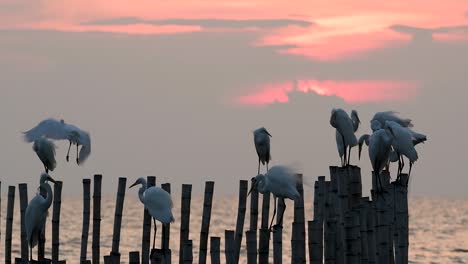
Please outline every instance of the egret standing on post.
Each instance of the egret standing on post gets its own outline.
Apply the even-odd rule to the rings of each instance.
[[[41,175],[39,189],[45,190],[46,194],[45,198],[38,192],[34,198],[30,201],[26,209],[25,214],[25,226],[27,235],[27,239],[30,250],[30,259],[32,262],[32,248],[36,246],[40,237],[44,232],[43,228],[48,214],[48,210],[51,205],[53,196],[52,188],[50,186],[47,182],[48,181],[55,183],[55,180],[50,177],[46,172]]]
[[[261,162],[264,166],[266,162],[266,164],[267,172],[268,170],[268,164],[271,159],[270,150],[270,137],[272,137],[270,133],[263,127],[257,129],[253,132],[254,134],[254,142],[257,154],[259,159],[258,162],[258,170],[257,174],[260,174],[260,164]]]
[[[277,202],[277,198],[281,198],[285,206],[282,213],[281,211],[281,217],[279,223],[281,223],[283,219],[283,215],[286,208],[286,204],[284,202],[284,198],[288,198],[292,200],[300,199],[300,195],[296,187],[297,179],[295,173],[289,167],[277,165],[272,167],[266,174],[259,174],[251,179],[252,183],[251,189],[248,194],[256,187],[261,194],[272,193],[274,198],[274,211],[270,226],[270,231],[272,226],[274,218],[276,214]]]
[[[354,122],[343,109],[337,109],[333,108],[331,114],[330,123],[332,127],[336,128],[336,135],[341,135],[342,140],[344,148],[344,164],[341,165],[349,165],[350,159],[351,148],[358,144],[357,139],[354,133],[355,129],[357,130],[359,123],[359,119],[357,116],[357,112],[354,111],[356,120]],[[339,150],[339,144],[339,140],[337,140],[338,148]],[[349,147],[348,153],[346,152]]]
[[[380,180],[380,175],[383,170],[388,163],[389,156],[392,148],[392,141],[393,139],[391,134],[387,130],[383,129],[379,129],[372,134],[369,139],[369,146],[368,153],[369,151],[369,156],[373,170],[376,177],[376,185],[377,183],[382,190],[381,178]]]
[[[399,124],[403,127],[413,127],[412,120],[406,118],[402,118],[396,115],[398,113],[394,111],[385,111],[383,112],[377,112],[373,117],[371,120],[371,128],[374,132],[375,131],[381,128],[384,128],[386,120],[387,121],[393,121]]]
[[[74,125],[65,123],[64,120],[58,120],[51,118],[42,121],[37,125],[28,131],[24,132],[24,140],[28,142],[32,142],[43,137],[50,139],[57,140],[69,140],[69,146],[66,157],[67,162],[69,159],[69,155],[70,149],[72,144],[77,146],[76,147],[77,156],[76,159],[77,164],[81,164],[85,162],[91,152],[91,140],[88,132],[82,130]],[[82,146],[79,152],[78,154],[79,146]]]
[[[141,177],[136,180],[137,181],[128,188],[130,188],[139,184],[143,185],[139,190],[138,195],[140,200],[153,218],[154,228],[153,245],[153,249],[155,248],[156,230],[156,220],[160,221],[163,224],[167,224],[174,221],[172,210],[173,205],[171,197],[169,193],[161,188],[154,186],[147,188],[147,181]]]
[[[46,174],[47,173],[54,170],[56,166],[55,153],[55,148],[56,148],[53,142],[43,137],[40,138],[35,140],[34,139],[33,148],[33,149],[43,164],[44,166]]]

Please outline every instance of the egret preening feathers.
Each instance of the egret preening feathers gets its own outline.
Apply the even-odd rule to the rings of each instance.
[[[332,127],[336,128],[336,138],[338,151],[341,158],[341,149],[344,149],[343,153],[344,155],[344,163],[342,159],[342,166],[349,165],[350,159],[351,148],[358,144],[357,139],[354,133],[358,128],[360,121],[356,111],[353,109],[352,114],[353,119],[349,117],[347,113],[342,109],[337,109],[333,108],[331,114],[330,123]],[[341,139],[338,138],[341,134]],[[347,154],[347,149],[350,151]]]
[[[43,228],[48,214],[48,210],[51,205],[53,196],[52,188],[50,186],[46,181],[56,182],[46,173],[41,174],[39,189],[43,189],[46,193],[46,197],[44,197],[38,192],[34,198],[30,201],[26,209],[25,214],[25,225],[27,237],[28,244],[30,248],[30,259],[32,262],[32,248],[36,246],[38,242],[39,238],[44,232]]]
[[[54,140],[69,140],[69,146],[66,158],[67,162],[69,159],[69,155],[70,149],[72,144],[76,146],[77,155],[76,156],[76,160],[77,164],[81,164],[85,162],[91,152],[91,141],[89,133],[71,124],[67,124],[62,120],[58,120],[51,118],[42,121],[37,125],[28,131],[24,132],[24,140],[28,142],[32,142],[39,139],[43,137]],[[82,148],[79,151],[79,146]]]
[[[297,180],[296,176],[293,170],[286,166],[277,165],[272,167],[266,174],[259,174],[251,179],[252,183],[251,188],[248,194],[255,188],[262,194],[269,193],[273,193],[275,207],[272,219],[270,226],[270,231],[272,226],[274,217],[276,216],[277,199],[278,198],[282,199],[284,203],[284,198],[288,198],[292,200],[300,199],[300,195],[298,191],[296,186]],[[281,217],[279,222],[281,223],[286,206],[286,204],[282,213],[281,211]]]
[[[254,142],[256,150],[258,157],[258,170],[257,174],[260,174],[260,164],[261,162],[264,166],[266,163],[267,172],[268,170],[268,164],[271,159],[270,150],[270,137],[272,137],[270,133],[263,127],[257,129],[253,132],[254,136]]]
[[[174,218],[172,212],[173,203],[170,194],[161,188],[154,186],[147,188],[147,183],[145,179],[141,177],[136,180],[137,181],[128,188],[130,188],[139,184],[143,186],[139,189],[138,195],[140,200],[144,205],[153,219],[154,227],[153,248],[155,247],[156,229],[156,224],[155,220],[159,221],[163,224],[174,222]]]
[[[43,137],[34,140],[33,147],[32,147],[35,152],[43,164],[45,169],[46,174],[47,173],[54,170],[56,166],[55,153],[55,148],[56,148],[53,142]]]
[[[413,125],[411,119],[403,118],[397,116],[397,112],[393,111],[386,111],[382,112],[377,112],[374,116],[371,121],[371,129],[374,131],[381,128],[384,128],[386,120],[387,121],[392,121],[397,123],[403,127],[413,127]]]
[[[392,149],[392,141],[393,139],[391,134],[387,130],[383,129],[379,129],[372,134],[369,138],[369,156],[371,163],[373,169],[377,179],[377,184],[378,182],[380,189],[382,186],[380,179],[380,174],[385,167],[388,163],[389,156]]]

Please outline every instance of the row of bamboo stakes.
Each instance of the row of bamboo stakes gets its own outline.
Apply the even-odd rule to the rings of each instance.
[[[326,181],[324,176],[319,176],[314,187],[314,219],[305,223],[303,180],[298,181],[297,188],[302,198],[294,202],[294,216],[292,224],[291,245],[291,263],[306,263],[306,243],[308,247],[308,259],[310,264],[329,263],[345,264],[364,263],[408,263],[408,208],[407,187],[397,181],[391,182],[387,171],[381,175],[383,190],[377,191],[375,175],[373,177],[372,199],[362,196],[361,172],[359,166],[330,167],[330,181]],[[206,264],[208,256],[208,239],[210,243],[209,253],[212,264],[224,263],[231,264],[239,262],[241,245],[244,233],[244,222],[247,209],[247,199],[248,181],[240,180],[237,219],[235,230],[225,230],[224,240],[224,259],[221,258],[221,237],[210,237],[209,233],[214,187],[214,181],[205,182],[198,262],[193,259],[193,243],[190,239],[190,215],[192,184],[182,184],[179,250],[179,264],[194,263]],[[273,241],[273,263],[280,264],[283,260],[282,240],[283,236],[282,224],[277,221],[283,217],[278,216],[272,234],[269,229],[270,194],[262,194],[261,217],[261,225],[258,229],[259,202],[260,194],[254,189],[250,196],[250,220],[248,229],[245,233],[247,264],[270,263],[270,235]],[[91,213],[91,179],[83,179],[83,220],[81,242],[80,264],[101,263],[100,241],[101,199],[102,175],[94,174],[91,259],[88,259],[87,252]],[[161,249],[154,249],[150,251],[151,217],[145,208],[143,222],[141,251],[129,251],[129,264],[172,263],[171,249],[169,247],[170,224],[163,225],[161,239]],[[45,238],[41,237],[38,247],[38,260],[33,263],[67,263],[59,258],[60,214],[62,182],[58,181],[54,186],[54,196],[52,212],[52,259],[46,259],[44,255]],[[122,213],[126,188],[126,178],[121,177],[118,182],[111,253],[103,256],[104,263],[120,263],[121,254],[119,250]],[[24,214],[28,203],[27,185],[23,183],[18,185],[20,201],[21,233],[21,256],[14,259],[16,263],[29,263],[28,248],[24,223]],[[15,186],[8,186],[5,244],[5,264],[12,264],[11,247]],[[156,185],[156,176],[147,176],[148,187]],[[170,193],[172,188],[168,182],[160,186]],[[281,212],[285,204],[279,201],[277,212]],[[407,175],[403,174],[400,178],[401,182],[407,182]]]

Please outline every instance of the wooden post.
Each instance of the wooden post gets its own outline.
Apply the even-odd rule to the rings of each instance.
[[[323,255],[323,248],[320,246],[323,245],[322,239],[323,241],[323,227],[319,220],[315,220],[311,221],[308,221],[308,237],[309,255],[309,259],[311,264],[320,264],[322,263]],[[334,245],[333,248],[334,250]]]
[[[269,229],[269,215],[270,197],[270,193],[267,193],[262,195],[263,199],[262,200],[262,213],[261,228],[259,232],[259,238],[258,259],[258,263],[268,263],[269,261],[269,249],[270,233],[268,229]]]
[[[229,264],[234,264],[235,257],[234,254],[235,232],[236,231],[229,230],[225,230],[225,255],[226,263]]]
[[[257,264],[257,240],[258,218],[258,202],[259,194],[257,188],[253,188],[250,194],[250,226],[249,231],[251,232],[246,232],[247,246],[247,251],[248,263]]]
[[[352,209],[360,206],[362,194],[361,169],[357,166],[348,166],[347,169],[347,174],[348,178],[347,181],[348,189],[347,187],[348,192],[349,208]]]
[[[24,263],[25,263],[29,260],[29,256],[26,230],[25,225],[25,211],[27,207],[28,203],[28,201],[27,184],[23,183],[20,183],[19,186],[20,204],[21,226],[21,258]]]
[[[185,243],[188,239],[189,238],[190,216],[191,194],[192,189],[192,185],[188,184],[184,184],[182,185],[181,204],[181,215],[180,236],[179,259],[179,264],[183,264],[183,255],[184,257],[183,251]]]
[[[57,181],[54,185],[53,215],[52,218],[52,262],[54,263],[58,263],[59,259],[59,244],[60,246],[59,237],[60,218],[61,204],[62,182],[63,181]]]
[[[294,221],[292,225],[291,250],[292,249],[291,259],[292,263],[306,263],[305,223],[304,204],[304,193],[302,179],[302,174],[296,174],[297,179],[296,187],[300,195],[300,199],[295,201],[294,202]]]
[[[407,189],[408,175],[403,173],[400,177],[400,182],[395,182],[395,212],[396,224],[395,222],[396,234],[397,234],[395,242],[395,264],[408,263],[408,257],[409,235],[409,231],[408,198],[408,191]]]
[[[86,262],[87,256],[88,232],[89,234],[90,212],[90,179],[83,179],[82,184],[83,182],[83,223],[82,228],[81,245],[80,260],[81,264],[83,264]]]
[[[140,264],[140,259],[139,252],[137,251],[132,251],[134,252],[129,252],[129,264]]]
[[[345,213],[345,218],[346,240],[346,263],[353,264],[357,264],[361,263],[361,251],[360,232],[359,211],[354,209]]]
[[[141,259],[142,257],[141,263],[144,264],[149,264],[150,252],[150,244],[151,234],[152,218],[147,209],[145,207],[144,211],[143,224],[142,242]],[[147,188],[149,188],[156,185],[156,177],[154,176],[147,176]]]
[[[193,245],[192,240],[186,240],[184,246],[183,255],[184,253],[183,258],[184,264],[189,264],[193,263]]]
[[[210,240],[210,248],[211,264],[220,264],[220,237],[211,237]]]
[[[364,197],[362,198],[361,199],[361,203],[359,207],[360,217],[359,215],[360,227],[361,249],[361,262],[362,264],[366,264],[369,262],[368,243],[368,221],[367,217],[369,208],[369,197]]]
[[[120,263],[120,254],[119,250],[120,240],[120,233],[122,217],[122,214],[124,203],[126,187],[126,181],[127,179],[123,177],[119,177],[117,194],[116,199],[116,204],[114,216],[113,236],[112,243],[112,248],[110,254],[111,259],[113,263]]]
[[[335,167],[331,166],[330,169],[330,173],[333,187],[331,188],[336,188],[336,192],[337,198],[335,201],[335,205],[337,208],[336,239],[336,264],[344,264],[346,260],[345,249],[346,251],[345,228],[344,223],[345,213],[348,209],[349,204],[348,199],[347,171],[346,167]]]
[[[388,173],[382,172],[380,176],[380,182],[381,180],[383,190],[378,189],[380,190],[376,193],[374,190],[375,204],[377,212],[377,222],[376,226],[377,234],[377,258],[378,256],[377,263],[381,264],[385,264],[390,263],[390,256],[389,252],[390,244],[390,229],[388,216],[387,209],[388,211],[387,199],[389,198],[387,194],[388,193],[389,175]],[[373,178],[376,178],[376,174],[373,172]]]
[[[280,212],[286,213],[282,211],[285,209],[285,204],[283,200],[278,198],[277,201],[277,207],[276,224],[273,228],[273,262],[276,264],[281,264],[282,262],[282,238],[283,220],[284,222],[283,216]]]
[[[239,260],[240,250],[242,242],[243,233],[245,217],[247,200],[248,185],[248,181],[244,180],[241,180],[239,186],[239,192],[238,209],[236,227],[235,236],[234,259],[234,263],[238,263]]]
[[[169,223],[167,224],[162,224],[162,230],[161,247],[162,259],[162,263],[172,263],[172,256],[170,248],[170,228],[171,224]],[[170,194],[171,192],[171,184],[169,183],[165,183],[161,185],[161,188],[166,191]]]
[[[101,193],[102,175],[97,174],[94,175],[93,206],[93,229],[92,252],[92,260],[93,264],[97,264],[100,263],[100,233],[101,211]]]
[[[257,248],[256,249],[257,244],[256,237],[256,231],[252,230],[250,230],[245,232],[246,234],[247,254],[247,263],[250,264],[256,264],[257,262],[257,256],[256,252]]]
[[[214,190],[214,182],[212,181],[205,182],[205,187],[202,218],[200,237],[199,255],[199,259],[198,264],[205,264],[207,256],[207,246],[209,233],[209,229],[211,216],[212,205],[212,201]]]
[[[376,264],[377,262],[377,241],[376,236],[377,238],[376,223],[376,213],[375,202],[373,202],[369,201],[368,204],[367,209],[368,207],[367,214],[367,227],[368,231],[367,235],[368,245],[368,260],[369,264]]]
[[[11,264],[11,256],[12,234],[12,230],[14,211],[15,188],[15,186],[9,186],[8,189],[7,211],[6,219],[6,223],[5,244],[5,264]]]
[[[324,228],[324,236],[325,250],[324,255],[325,263],[328,264],[328,263],[332,264],[336,263],[336,243],[337,235],[336,230],[337,222],[336,218],[328,218],[325,223]]]

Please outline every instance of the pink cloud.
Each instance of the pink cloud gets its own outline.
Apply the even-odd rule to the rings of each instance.
[[[243,105],[262,106],[275,103],[287,103],[289,100],[289,94],[293,92],[301,92],[305,93],[312,92],[322,96],[336,96],[349,103],[381,102],[388,101],[398,101],[411,99],[417,95],[418,84],[414,82],[398,81],[373,81],[369,80],[353,81],[328,81],[306,80],[299,80],[294,82],[286,82],[275,84],[268,84],[254,88],[255,92],[240,96],[234,99],[235,104]]]

